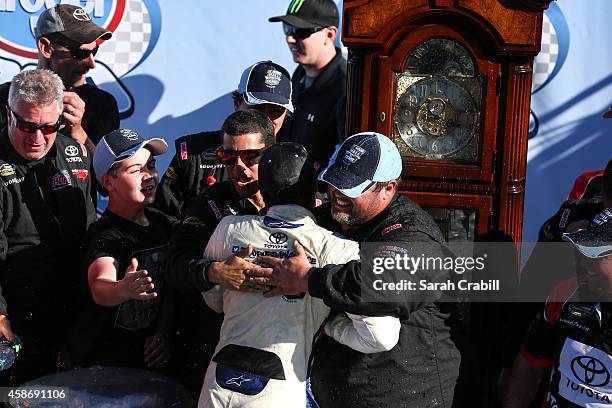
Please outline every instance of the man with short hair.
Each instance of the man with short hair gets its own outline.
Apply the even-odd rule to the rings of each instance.
[[[254,110],[238,110],[227,117],[222,126],[223,144],[218,156],[226,168],[229,180],[216,183],[186,204],[181,217],[181,223],[174,231],[170,240],[165,269],[165,279],[180,295],[178,309],[186,309],[178,314],[177,331],[180,331],[179,341],[183,350],[179,350],[179,359],[186,362],[180,375],[189,377],[184,380],[191,392],[195,394],[200,393],[204,372],[218,341],[221,318],[203,304],[200,293],[215,285],[210,281],[221,282],[232,278],[217,278],[216,269],[206,272],[210,262],[203,258],[203,251],[218,223],[225,215],[256,215],[265,207],[257,184],[259,159],[264,148],[275,142],[273,123],[262,113]],[[247,262],[237,257],[233,257],[226,264],[233,265],[242,265]]]
[[[598,407],[609,406],[612,399],[610,384],[610,374],[612,370],[612,337],[609,329],[612,322],[612,210],[608,208],[596,215],[587,228],[563,235],[563,239],[573,244],[580,254],[578,261],[587,273],[561,282],[552,290],[546,303],[531,325],[513,365],[508,385],[503,395],[503,408],[527,407],[534,402],[543,407]],[[534,401],[542,375],[548,368],[552,369],[548,383],[545,401]]]
[[[269,22],[282,22],[287,44],[295,62],[299,64],[292,77],[293,89],[293,102],[296,108],[295,112],[287,118],[278,136],[278,141],[292,141],[304,145],[320,171],[325,167],[337,144],[345,138],[346,71],[346,62],[335,42],[338,35],[339,19],[338,10],[333,0],[292,0],[285,15],[270,18]]]
[[[35,30],[38,52],[38,68],[48,69],[60,76],[65,87],[64,98],[64,109],[61,113],[66,125],[62,132],[87,147],[89,153],[93,153],[95,146],[102,136],[119,127],[119,116],[117,104],[112,95],[86,83],[86,76],[89,70],[95,68],[96,64],[94,57],[99,47],[97,41],[111,39],[111,32],[95,24],[83,8],[68,4],[58,4],[46,10],[39,16]],[[0,85],[0,104],[4,105],[8,97],[8,90],[10,83]],[[0,128],[7,122],[4,112],[0,112]]]
[[[331,309],[320,300],[303,293],[295,296],[265,298],[258,294],[238,292],[217,287],[202,293],[208,305],[224,316],[219,345],[209,366],[199,402],[199,407],[306,407],[306,385],[311,351],[317,333],[325,333],[345,345],[362,353],[376,353],[390,350],[397,343],[400,327],[399,318],[388,316],[370,317],[341,313],[328,318]],[[340,263],[359,258],[359,247],[356,242],[340,237],[316,224],[312,212],[315,202],[316,182],[314,166],[304,147],[296,143],[279,143],[271,146],[263,153],[259,167],[260,191],[267,205],[266,215],[227,216],[219,223],[205,249],[205,255],[212,259],[223,259],[252,244],[253,249],[249,257],[254,263],[262,254],[280,258],[291,257],[301,241],[311,263],[320,266],[330,263]],[[243,379],[233,383],[229,380],[236,377]]]
[[[224,163],[217,155],[217,149],[223,143],[221,131],[211,131],[198,133],[177,138],[175,141],[176,153],[162,179],[157,193],[155,206],[170,215],[177,217],[181,214],[181,208],[190,199],[198,195],[207,188],[218,182],[227,180]],[[288,112],[293,112],[292,97],[292,88],[289,73],[281,66],[270,61],[259,61],[244,70],[237,88],[232,94],[234,110],[254,109],[260,111],[273,122],[275,135],[279,131]]]
[[[63,85],[61,79],[52,71],[38,69],[19,73],[12,79],[6,110],[8,125],[0,134],[0,284],[5,301],[0,301],[0,335],[10,340],[18,333],[25,347],[14,365],[0,380],[5,384],[17,384],[54,371],[58,349],[71,318],[71,304],[76,296],[74,290],[81,275],[81,265],[78,253],[81,238],[96,216],[90,197],[89,159],[84,146],[59,133],[63,103]]]
[[[260,257],[261,261],[274,267],[273,273],[261,268],[251,268],[249,282],[275,287],[265,296],[288,295],[305,292],[322,300],[334,310],[373,316],[391,314],[399,317],[402,325],[398,345],[390,351],[368,355],[350,349],[330,338],[323,338],[315,347],[311,377],[314,396],[321,407],[354,407],[387,406],[421,407],[430,406],[450,407],[453,401],[461,357],[453,327],[456,322],[455,305],[438,303],[440,293],[407,293],[393,299],[388,292],[377,292],[374,286],[366,284],[374,277],[361,261],[351,261],[345,264],[313,267],[299,250],[296,256],[282,260],[271,257]],[[329,185],[330,202],[320,207],[316,217],[320,224],[360,243],[362,249],[374,245],[392,258],[404,254],[442,258],[447,254],[442,234],[430,215],[410,200],[398,194],[398,183],[402,170],[402,159],[394,143],[384,135],[366,131],[350,137],[338,146],[327,167],[318,178]],[[449,279],[445,271],[415,271],[433,282]],[[395,276],[395,282],[408,277],[405,270],[388,270],[380,277]]]

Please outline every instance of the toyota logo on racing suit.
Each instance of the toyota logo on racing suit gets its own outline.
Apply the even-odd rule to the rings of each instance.
[[[610,380],[610,374],[604,364],[599,360],[590,356],[578,356],[571,361],[571,368],[572,372],[576,378],[584,384],[593,387],[599,387],[607,385]]]
[[[269,241],[274,244],[278,244],[277,245],[286,243],[288,239],[287,235],[281,232],[275,232],[269,236]]]

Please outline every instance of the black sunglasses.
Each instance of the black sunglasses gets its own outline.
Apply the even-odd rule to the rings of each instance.
[[[65,46],[64,46],[70,54],[73,59],[78,60],[83,60],[89,57],[90,55],[95,56],[97,53],[99,49],[99,45],[96,45],[93,49],[73,48]]]
[[[286,36],[292,36],[296,39],[301,40],[305,39],[309,37],[313,34],[323,29],[325,27],[303,28],[297,28],[293,26],[283,22],[283,31]]]
[[[259,149],[235,150],[221,149],[217,150],[217,156],[222,160],[224,164],[229,165],[235,165],[239,156],[246,166],[250,167],[256,164],[258,164],[260,159],[263,152],[267,147]]]
[[[43,135],[46,135],[57,132],[60,128],[62,124],[62,116],[60,116],[55,124],[51,124],[39,125],[29,122],[22,120],[13,110],[9,108],[10,111],[14,119],[16,128],[26,133],[34,133],[39,129]]]

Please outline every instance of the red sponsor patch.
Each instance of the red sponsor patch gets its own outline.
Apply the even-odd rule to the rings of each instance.
[[[83,180],[87,180],[88,176],[88,170],[86,169],[72,169],[71,171],[74,176],[78,179]]]
[[[188,157],[187,144],[186,142],[181,142],[180,145],[180,150],[181,160],[187,160]]]
[[[381,236],[383,236],[395,230],[403,228],[403,226],[401,223],[397,223],[383,229],[381,232]]]

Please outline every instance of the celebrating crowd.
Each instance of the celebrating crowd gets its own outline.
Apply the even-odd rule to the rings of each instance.
[[[380,299],[362,284],[370,272],[359,250],[363,245],[393,243],[390,252],[415,249],[440,257],[452,255],[439,228],[427,211],[398,193],[403,161],[392,139],[372,131],[345,137],[346,63],[335,43],[338,33],[338,11],[333,0],[292,0],[286,14],[269,20],[281,24],[297,68],[293,75],[273,61],[256,62],[245,69],[232,96],[234,109],[220,128],[175,139],[175,155],[161,178],[155,158],[168,153],[167,141],[120,128],[116,102],[111,95],[85,83],[87,72],[96,67],[95,54],[113,34],[94,24],[81,7],[63,4],[48,9],[38,18],[35,33],[39,55],[38,68],[21,72],[0,88],[0,169],[0,337],[23,346],[13,366],[0,372],[1,386],[14,386],[54,373],[95,366],[128,367],[154,371],[175,379],[191,393],[198,407],[476,407],[478,384],[473,378],[472,353],[462,306],[457,302],[442,302],[434,295]],[[612,160],[587,198],[567,202],[542,230],[541,241],[568,241],[576,247],[563,272],[542,267],[543,251],[537,248],[527,266],[523,286],[533,286],[528,279],[546,269],[545,289],[558,295],[548,302],[522,305],[513,325],[516,333],[503,352],[515,359],[512,367],[500,367],[499,405],[521,408],[541,399],[549,406],[603,406],[612,400],[612,389],[593,365],[594,376],[576,380],[575,364],[566,355],[578,351],[612,369],[612,341],[607,330],[610,304],[600,300],[612,297]],[[98,193],[108,196],[108,208],[97,220],[94,201]]]

